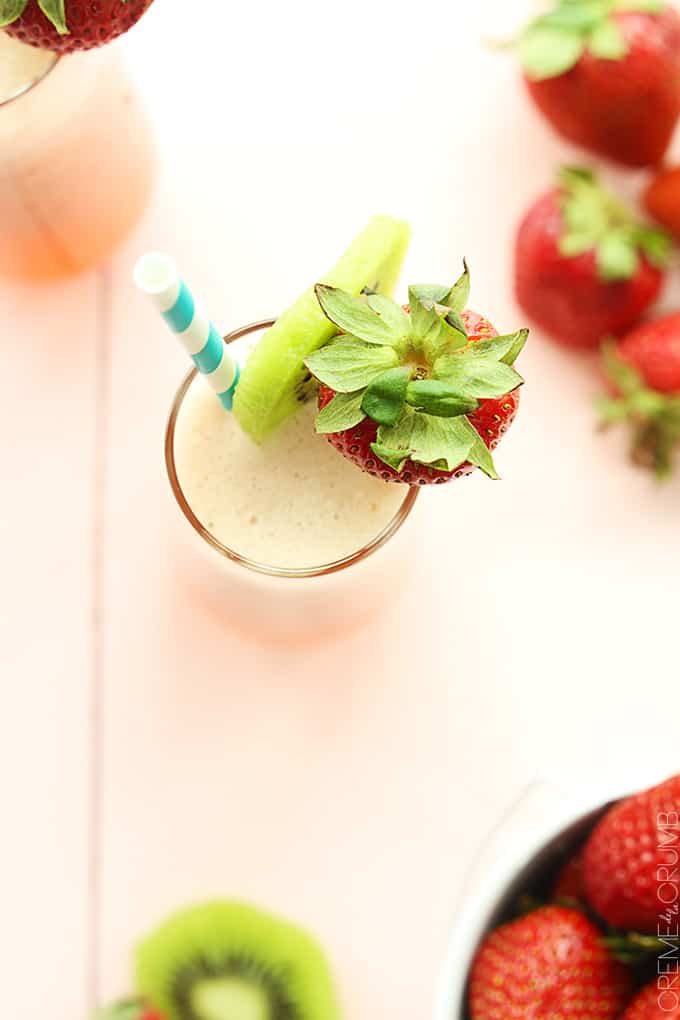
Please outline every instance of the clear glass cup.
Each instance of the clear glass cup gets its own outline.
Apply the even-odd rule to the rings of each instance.
[[[370,618],[405,585],[415,554],[414,535],[406,527],[419,494],[417,489],[404,486],[404,497],[394,517],[367,543],[340,560],[311,567],[283,568],[257,562],[219,541],[198,519],[182,489],[175,460],[175,432],[184,399],[196,376],[195,368],[185,377],[173,401],[165,435],[165,461],[172,494],[181,514],[182,532],[190,541],[182,543],[187,554],[183,561],[191,573],[202,596],[218,604],[230,624],[259,638],[286,641],[308,640],[347,630]],[[272,319],[244,326],[225,337],[225,342],[252,341],[272,324]]]
[[[148,201],[155,170],[154,147],[149,119],[126,73],[118,45],[59,58],[24,45],[0,32],[0,274],[14,278],[37,279],[62,276],[90,268],[107,257],[138,221]]]

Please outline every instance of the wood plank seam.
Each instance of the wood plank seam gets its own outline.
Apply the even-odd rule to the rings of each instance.
[[[102,775],[101,743],[104,733],[105,622],[106,610],[106,545],[108,534],[107,503],[110,459],[111,389],[112,269],[108,265],[97,272],[95,361],[94,376],[95,403],[93,441],[91,557],[91,652],[89,702],[88,852],[87,911],[87,944],[86,1001],[90,1012],[99,1007],[101,997],[100,962],[101,847]]]

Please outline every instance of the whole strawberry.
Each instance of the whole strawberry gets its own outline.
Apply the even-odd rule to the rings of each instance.
[[[611,926],[653,934],[667,934],[677,931],[678,919],[677,858],[680,845],[680,775],[652,789],[619,802],[610,809],[594,829],[584,849],[583,860],[584,885],[590,906]]]
[[[417,485],[447,482],[479,468],[489,477],[498,478],[490,452],[516,416],[522,379],[512,367],[526,340],[527,330],[500,338],[487,319],[464,309],[469,293],[468,266],[454,287],[418,286],[409,288],[409,305],[403,308],[382,295],[369,295],[367,302],[330,287],[319,285],[315,290],[324,313],[343,333],[307,359],[306,365],[321,384],[316,428],[345,456],[363,470],[386,481]]]
[[[680,1020],[680,988],[677,981],[677,976],[660,974],[638,994],[623,1015],[621,1020]]]
[[[549,335],[566,346],[574,348],[595,348],[607,334],[624,331],[637,322],[659,293],[670,249],[670,241],[662,231],[637,222],[628,209],[600,185],[592,172],[586,169],[565,168],[559,174],[559,187],[542,196],[530,209],[519,227],[515,251],[515,283],[517,300],[525,312]]]
[[[64,54],[78,50],[86,50],[104,45],[126,32],[139,20],[154,0],[56,0],[13,0],[0,6],[0,28],[25,43]]]
[[[652,469],[661,480],[672,472],[674,455],[680,444],[680,313],[647,322],[627,335],[618,344],[610,343],[603,350],[604,365],[614,395],[603,396],[598,404],[603,426],[627,422],[632,428],[631,457],[636,464]]]
[[[638,167],[659,163],[669,145],[680,111],[680,17],[666,0],[555,0],[550,11],[534,20],[520,36],[518,47],[527,87],[537,107],[560,134],[570,141],[625,166]]]
[[[558,1017],[576,1020],[616,1020],[630,997],[631,980],[627,969],[611,957],[597,928],[581,912],[558,906],[545,906],[495,930],[484,940],[472,965],[469,983],[469,1010],[471,1020],[508,1020],[513,1017],[535,1020],[554,1020]]]

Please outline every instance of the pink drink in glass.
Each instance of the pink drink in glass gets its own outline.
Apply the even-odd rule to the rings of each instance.
[[[0,32],[0,275],[30,279],[56,277],[85,270],[102,261],[136,224],[146,205],[153,181],[154,151],[149,120],[124,69],[117,46],[60,57],[22,45]]]

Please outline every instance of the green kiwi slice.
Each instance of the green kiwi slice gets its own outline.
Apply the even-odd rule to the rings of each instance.
[[[337,1020],[339,1013],[333,982],[325,956],[315,940],[300,928],[241,903],[215,902],[190,908],[173,916],[139,946],[136,959],[138,992],[157,1009],[166,1020]]]
[[[311,288],[291,306],[262,337],[244,367],[234,398],[233,412],[243,430],[260,443],[307,399],[312,379],[304,364],[304,359],[338,332],[323,313]],[[330,272],[320,281],[355,294],[367,289],[390,295],[396,284],[409,241],[410,231],[407,224],[387,216],[377,216],[372,219]]]

